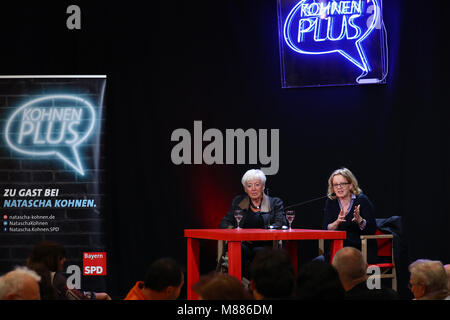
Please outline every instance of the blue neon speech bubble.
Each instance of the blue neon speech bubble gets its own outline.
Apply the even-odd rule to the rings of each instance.
[[[10,148],[19,153],[30,156],[43,157],[55,156],[63,161],[80,174],[84,176],[84,171],[79,154],[78,149],[81,144],[86,141],[93,131],[96,119],[95,110],[91,103],[85,99],[71,95],[49,95],[32,100],[26,103],[13,112],[7,122],[5,129],[5,140]]]
[[[380,18],[380,9],[379,0],[353,0],[349,1],[339,0],[334,0],[330,1],[326,0],[301,0],[294,6],[286,17],[283,29],[284,40],[289,47],[297,53],[318,55],[322,54],[339,53],[364,72],[369,72],[371,69],[369,61],[364,50],[360,43],[371,34]],[[367,7],[373,3],[373,12],[367,13]]]

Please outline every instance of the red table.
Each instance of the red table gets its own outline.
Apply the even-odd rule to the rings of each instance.
[[[317,240],[321,239],[330,240],[330,255],[332,259],[337,251],[343,247],[343,240],[346,239],[346,232],[342,231],[316,230],[303,229],[281,230],[253,229],[185,229],[184,234],[187,239],[187,300],[197,299],[197,295],[192,290],[192,285],[196,283],[199,279],[199,240],[202,239],[228,241],[228,273],[241,280],[241,241],[294,240],[283,243],[283,247],[290,253],[291,258],[295,270],[297,270],[297,240]]]

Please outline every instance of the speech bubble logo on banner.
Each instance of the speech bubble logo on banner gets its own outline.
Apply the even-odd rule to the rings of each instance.
[[[283,29],[284,40],[289,47],[297,53],[319,55],[324,54],[339,53],[364,72],[368,72],[371,70],[369,61],[364,50],[360,43],[369,36],[374,29],[376,24],[379,20],[380,14],[380,9],[379,0],[352,0],[348,1],[338,0],[329,1],[325,0],[301,0],[292,9],[286,18]],[[369,4],[373,7],[373,13],[367,14],[367,8]],[[371,17],[371,23],[367,23],[369,17]]]
[[[84,171],[79,154],[79,146],[89,138],[93,131],[95,125],[96,117],[94,108],[90,102],[77,96],[69,95],[49,95],[32,100],[19,107],[8,119],[5,129],[5,138],[7,143],[10,148],[19,153],[35,157],[48,157],[55,156],[64,162],[81,175],[84,175]]]

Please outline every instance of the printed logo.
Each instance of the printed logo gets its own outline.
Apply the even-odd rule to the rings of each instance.
[[[49,95],[32,100],[19,107],[10,117],[7,122],[5,129],[5,137],[7,145],[12,149],[18,153],[38,158],[47,157],[57,157],[78,173],[84,176],[84,171],[79,154],[79,146],[89,138],[93,131],[95,125],[96,117],[94,108],[91,103],[84,99],[77,96],[69,95]]]
[[[95,276],[106,275],[106,252],[84,252],[83,255],[83,275],[88,276]]]

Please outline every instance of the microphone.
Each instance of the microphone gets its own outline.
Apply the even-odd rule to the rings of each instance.
[[[289,206],[284,208],[284,210],[295,207],[299,206],[313,202],[329,197],[328,196],[327,194],[326,196],[324,196],[312,199],[302,202],[295,204]],[[337,194],[333,193],[330,195],[334,196]]]
[[[323,199],[328,197],[328,195],[320,197],[319,197],[295,204],[289,206],[284,208],[284,210],[295,207],[299,206],[313,202]],[[280,229],[284,230],[288,229],[288,227],[284,225],[280,227],[272,226],[274,225],[270,225],[269,224],[268,229]],[[334,196],[337,194],[333,193],[332,192],[332,196]]]
[[[284,210],[289,209],[295,207],[301,206],[306,204],[320,200],[328,197],[328,195],[324,196],[323,196],[305,201],[295,204],[289,206],[284,208]],[[289,228],[286,226],[282,226],[281,228],[277,228],[273,226],[269,226],[269,229],[281,229],[285,230]],[[330,195],[334,196],[337,194],[333,193]]]

